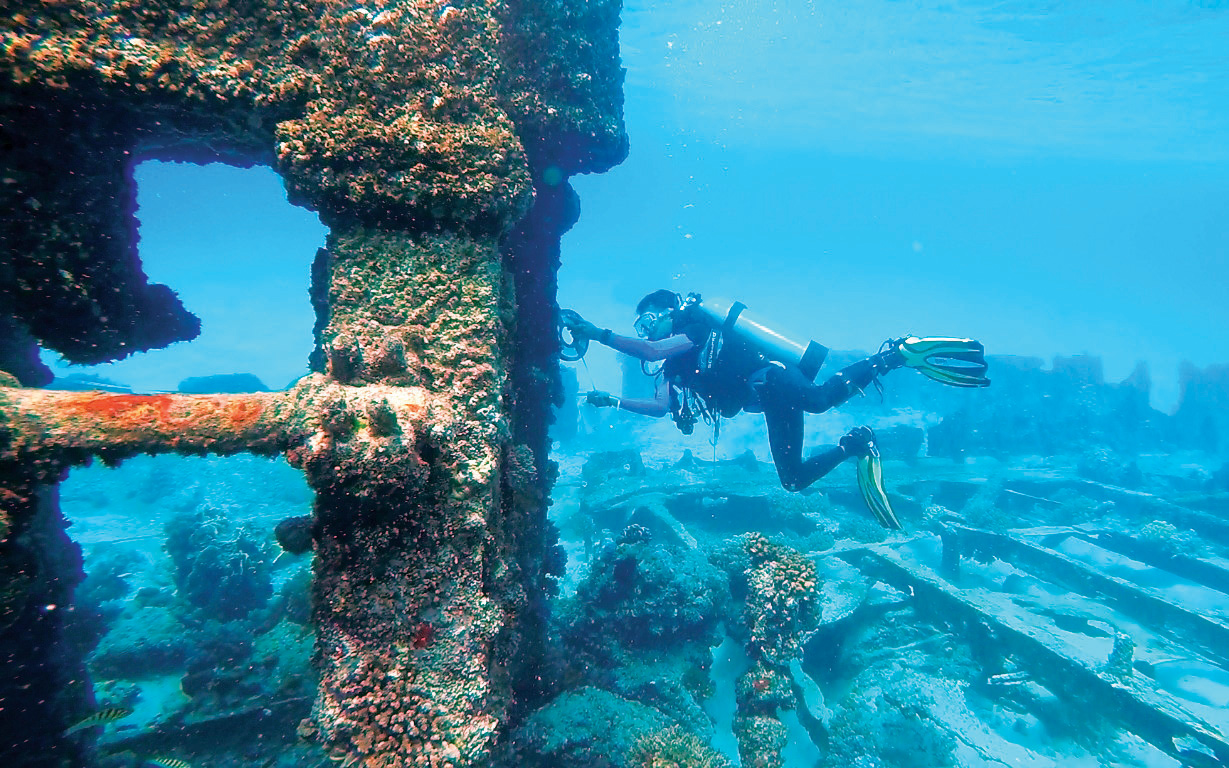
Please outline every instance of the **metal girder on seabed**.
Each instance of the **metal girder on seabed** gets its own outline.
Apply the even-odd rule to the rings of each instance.
[[[1062,637],[1036,624],[1030,624],[1001,610],[1002,606],[984,592],[958,589],[927,567],[908,562],[890,548],[880,545],[853,550],[841,556],[869,575],[900,588],[912,591],[918,609],[949,621],[953,618],[986,626],[1008,654],[1024,665],[1039,683],[1090,705],[1105,713],[1117,713],[1132,732],[1186,765],[1187,759],[1174,744],[1174,738],[1193,738],[1213,753],[1222,765],[1229,765],[1229,742],[1218,730],[1182,707],[1171,695],[1157,689],[1147,677],[1133,671],[1128,675],[1115,675],[1072,656],[1065,651]]]
[[[957,542],[961,555],[984,550],[1028,573],[1043,573],[1047,578],[1075,588],[1079,593],[1104,599],[1125,614],[1148,618],[1150,623],[1157,623],[1181,633],[1183,644],[1194,645],[1207,656],[1223,664],[1229,664],[1229,626],[1215,619],[1195,612],[1169,601],[1146,588],[1121,578],[1102,573],[1073,558],[1016,537],[958,525],[948,525],[952,535],[945,536],[944,548]]]

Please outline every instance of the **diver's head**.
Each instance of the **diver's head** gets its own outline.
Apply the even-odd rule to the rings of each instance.
[[[636,307],[637,317],[633,327],[640,338],[652,341],[661,340],[673,334],[674,313],[680,306],[681,300],[678,294],[666,289],[661,289],[645,296]]]

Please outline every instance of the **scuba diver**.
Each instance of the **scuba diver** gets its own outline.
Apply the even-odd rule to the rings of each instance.
[[[909,366],[942,383],[960,387],[988,387],[983,345],[971,339],[902,337],[885,342],[877,354],[851,364],[818,385],[813,382],[829,350],[813,340],[803,346],[775,332],[737,302],[703,299],[697,294],[682,295],[663,289],[646,295],[636,307],[635,338],[619,335],[590,323],[569,309],[560,315],[561,358],[574,361],[582,358],[592,340],[645,362],[662,361],[653,399],[622,398],[597,389],[586,394],[587,403],[654,417],[670,415],[683,434],[691,434],[698,419],[715,424],[742,411],[764,413],[771,453],[783,488],[801,492],[848,458],[857,457],[859,490],[882,526],[895,530],[901,527],[887,499],[874,433],[865,425],[853,428],[834,445],[803,459],[804,413],[821,413],[840,405],[872,384],[881,389],[880,377],[900,367]]]

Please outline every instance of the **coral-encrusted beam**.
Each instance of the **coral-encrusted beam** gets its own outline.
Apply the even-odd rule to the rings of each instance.
[[[287,392],[215,395],[123,394],[0,387],[0,460],[60,459],[72,463],[93,455],[116,460],[139,453],[224,454],[251,452],[272,455],[300,448],[319,449],[339,435],[374,438],[416,432],[424,417],[428,399],[424,389],[376,386],[344,387],[322,376],[308,376]]]

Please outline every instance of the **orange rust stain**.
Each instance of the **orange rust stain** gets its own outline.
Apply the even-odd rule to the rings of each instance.
[[[172,396],[164,395],[127,395],[105,394],[88,394],[74,399],[71,403],[71,407],[81,413],[112,420],[134,421],[138,420],[151,422],[165,419],[174,401]]]
[[[249,427],[257,421],[263,412],[264,408],[263,403],[256,401],[249,401],[241,400],[230,404],[227,415],[229,424],[232,428],[239,429]]]
[[[87,416],[108,421],[115,425],[127,428],[181,429],[208,423],[216,419],[229,429],[244,429],[254,425],[264,412],[265,403],[259,400],[161,395],[98,394],[91,393],[75,397],[67,403],[68,408],[80,416]]]

